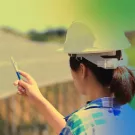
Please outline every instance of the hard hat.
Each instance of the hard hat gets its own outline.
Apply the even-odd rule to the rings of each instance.
[[[106,68],[114,68],[118,67],[118,66],[122,60],[118,60],[117,58],[112,58],[110,59],[102,58],[101,55],[114,55],[117,50],[122,50],[127,48],[130,47],[130,44],[125,35],[125,34],[116,30],[116,32],[114,31],[104,30],[103,28],[101,29],[98,28],[98,29],[93,26],[89,27],[90,26],[83,24],[85,23],[78,22],[74,22],[69,28],[67,31],[66,40],[63,46],[64,47],[59,48],[58,51],[67,52],[65,53],[72,54],[76,54],[77,57],[83,57],[101,67]]]
[[[66,40],[63,46],[64,47],[59,48],[58,51],[62,51],[68,53],[76,54],[89,53],[107,52],[110,51],[126,49],[126,48],[130,47],[130,44],[125,35],[124,32],[120,32],[116,30],[114,31],[110,31],[102,28],[102,31],[97,29],[92,26],[90,27],[81,22],[73,22],[67,31],[66,38]],[[104,32],[105,31],[107,32]]]

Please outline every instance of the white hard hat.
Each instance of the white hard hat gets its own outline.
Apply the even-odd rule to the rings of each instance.
[[[117,58],[103,58],[100,56],[105,55],[115,55],[116,51],[118,50],[122,50],[127,48],[130,47],[130,44],[126,37],[124,33],[120,32],[114,31],[113,32],[108,30],[108,33],[106,30],[104,31],[98,28],[98,29],[93,26],[90,27],[80,22],[74,22],[69,28],[67,32],[66,39],[65,43],[64,43],[63,47],[59,48],[58,51],[67,52],[65,53],[72,54],[76,54],[77,57],[83,57],[92,62],[96,64],[97,66],[105,68],[114,68],[118,67],[118,66],[122,60],[118,60]]]

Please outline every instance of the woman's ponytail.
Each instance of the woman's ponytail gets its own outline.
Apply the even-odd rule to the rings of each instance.
[[[113,92],[116,99],[119,103],[123,104],[127,103],[131,101],[135,93],[135,77],[132,71],[126,67],[119,67],[115,69],[113,73],[113,77],[111,82],[110,87],[111,92]]]

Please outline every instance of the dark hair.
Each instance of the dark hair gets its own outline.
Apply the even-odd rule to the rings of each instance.
[[[80,59],[81,58],[71,57],[70,58],[70,66],[73,71],[77,71],[79,68],[81,63],[85,65],[88,69],[90,69],[95,76],[98,81],[105,87],[110,87],[110,91],[113,93],[114,93],[116,100],[121,104],[125,104],[131,101],[135,93],[135,77],[132,71],[130,70],[126,67],[118,67],[115,69],[106,69],[99,67],[93,63],[92,63],[84,58]]]

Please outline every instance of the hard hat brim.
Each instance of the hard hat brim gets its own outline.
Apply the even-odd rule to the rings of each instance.
[[[111,52],[119,50],[118,48],[117,50],[116,48],[116,50],[112,49],[105,49],[93,48],[87,49],[80,52],[70,51],[72,50],[68,51],[66,50],[65,52],[64,47],[62,47],[58,49],[55,51],[60,52],[74,54],[83,54],[96,53],[100,53]],[[122,50],[126,48],[124,48],[122,49],[119,49]]]

